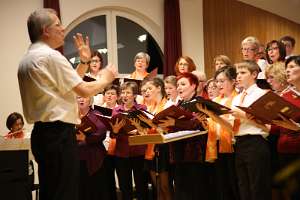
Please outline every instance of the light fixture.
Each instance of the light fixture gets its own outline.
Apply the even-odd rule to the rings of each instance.
[[[138,37],[138,39],[141,43],[142,42],[146,41],[147,37],[147,35],[145,34],[141,35]]]
[[[108,52],[107,48],[101,48],[103,49],[98,49],[97,51],[102,54],[107,54],[107,50]]]

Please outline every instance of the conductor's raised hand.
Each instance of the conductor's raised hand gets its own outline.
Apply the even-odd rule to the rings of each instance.
[[[81,61],[87,63],[85,62],[89,62],[91,58],[91,55],[90,44],[88,36],[84,37],[86,38],[84,39],[81,33],[77,33],[74,37],[73,35],[74,43],[78,51],[80,58]]]

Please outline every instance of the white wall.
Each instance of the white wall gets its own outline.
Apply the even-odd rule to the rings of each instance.
[[[25,51],[30,43],[29,39],[27,35],[27,30],[26,21],[29,14],[35,9],[42,7],[42,0],[32,0],[28,1],[20,0],[1,0],[0,3],[1,12],[0,13],[0,21],[1,33],[0,42],[1,46],[0,51],[1,64],[0,83],[1,98],[0,111],[0,135],[8,132],[5,125],[6,121],[6,117],[12,112],[16,111],[22,113],[22,109],[20,95],[18,87],[17,72],[18,64]],[[28,126],[25,128],[30,129]]]
[[[152,19],[155,23],[163,28],[163,4],[164,0],[151,0],[153,1],[145,0],[84,0],[84,4],[82,0],[60,0],[61,12],[61,16],[63,24],[66,25],[70,24],[74,20],[88,11],[96,9],[100,7],[113,6],[127,8],[135,10],[143,14]]]
[[[204,71],[205,67],[204,66],[204,42],[203,37],[204,39],[203,26],[203,13],[202,4],[203,0],[180,0],[181,23],[182,41],[182,54],[189,56],[193,59],[199,71]]]
[[[1,45],[0,52],[2,74],[0,72],[0,89],[2,97],[0,108],[0,135],[5,134],[7,131],[5,124],[5,120],[9,113],[16,111],[22,113],[21,101],[18,87],[17,74],[18,63],[30,44],[27,33],[26,21],[29,14],[34,10],[42,7],[43,0],[0,0],[0,6],[1,10],[0,15],[0,19],[1,34],[0,41]],[[151,19],[157,26],[161,28],[161,32],[163,33],[164,16],[163,11],[164,0],[84,0],[60,0],[61,13],[63,26],[67,27],[78,17],[91,10],[106,6],[111,6],[124,8],[130,10],[134,10]],[[204,69],[203,43],[202,0],[180,0],[181,12],[182,40],[183,54],[191,56],[195,61],[199,69]],[[26,125],[25,128],[29,129],[33,126]],[[163,38],[163,34],[160,36]]]

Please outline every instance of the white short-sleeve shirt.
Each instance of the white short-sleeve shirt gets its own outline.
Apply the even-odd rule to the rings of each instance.
[[[76,124],[81,123],[78,114],[78,107],[75,93],[72,89],[83,81],[65,57],[59,52],[51,48],[46,44],[42,42],[38,42],[31,45],[21,61],[19,65],[18,74],[19,85],[23,108],[24,117],[28,123],[33,123],[38,121],[47,122],[51,122],[59,120],[68,123]]]

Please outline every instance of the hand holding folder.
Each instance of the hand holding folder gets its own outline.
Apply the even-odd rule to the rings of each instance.
[[[155,117],[152,114],[144,110],[133,110],[135,111],[128,112],[127,117],[134,120],[138,123],[139,123],[141,127],[146,128],[151,128],[155,126],[152,122],[152,119]]]
[[[278,95],[271,91],[268,91],[267,93],[262,96],[253,103],[248,107],[244,107],[238,106],[237,107],[245,112],[250,114],[254,116],[259,123],[264,124],[270,124],[274,122],[278,122],[275,120],[284,120],[282,119],[294,120],[294,117],[300,112],[300,108],[287,101]]]
[[[126,121],[124,119],[120,118],[117,117],[114,121],[110,122],[109,123],[111,127],[111,129],[114,134],[118,134],[121,128],[122,128],[126,125]]]
[[[272,120],[272,124],[288,129],[295,131],[299,131],[300,129],[300,125],[293,120],[294,119],[289,119],[281,115],[280,116],[282,120]]]
[[[100,120],[106,127],[108,130],[112,131],[112,128],[110,122],[111,122],[112,114],[112,109],[100,106],[94,105],[94,109],[98,111],[100,111],[96,113],[97,116]]]
[[[214,121],[219,124],[228,132],[232,134],[233,134],[233,128],[229,122],[223,119],[219,116],[217,115],[213,112],[209,110],[204,106],[202,105],[204,104],[197,103],[196,106],[199,111],[202,112],[208,116]]]
[[[81,124],[77,125],[76,126],[77,130],[87,135],[88,134],[89,134],[93,133],[97,131],[97,127],[96,126],[88,117],[89,116],[83,116],[85,117],[81,118]]]

